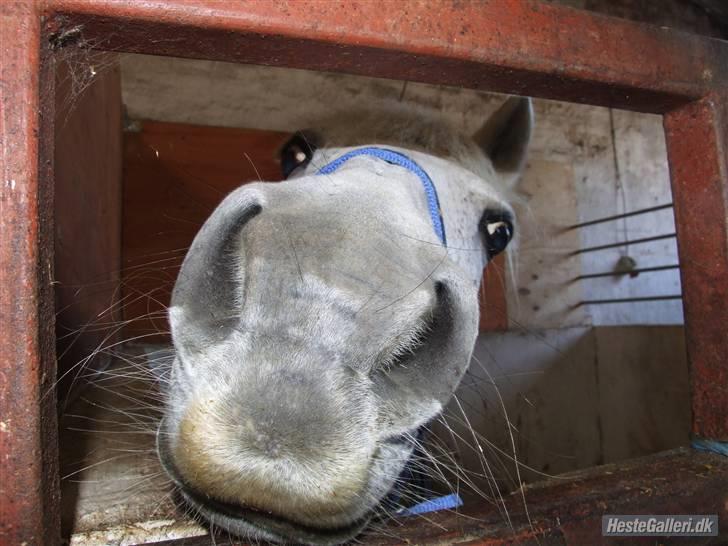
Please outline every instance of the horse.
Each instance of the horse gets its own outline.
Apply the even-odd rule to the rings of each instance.
[[[175,285],[168,313],[175,354],[156,442],[159,459],[186,504],[216,527],[238,536],[281,543],[340,544],[360,534],[384,506],[402,505],[402,478],[414,460],[422,429],[440,414],[468,368],[478,331],[478,291],[484,267],[516,237],[516,218],[509,201],[523,170],[534,121],[531,99],[511,96],[474,135],[465,135],[415,109],[340,116],[316,129],[296,132],[279,154],[286,181],[249,183],[230,193],[205,222],[188,250]]]

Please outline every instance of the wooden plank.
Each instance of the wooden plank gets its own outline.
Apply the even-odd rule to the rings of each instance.
[[[506,295],[506,280],[507,276],[505,255],[501,254],[488,264],[483,273],[483,278],[479,294],[480,317],[479,332],[498,331],[504,331],[509,328]]]
[[[83,396],[71,401],[69,410],[61,421],[61,442],[64,447],[61,454],[63,508],[62,512],[64,536],[72,546],[105,546],[109,544],[131,544],[177,537],[206,535],[205,529],[192,520],[186,519],[173,501],[169,479],[160,466],[155,449],[156,431],[161,413],[160,399],[162,395],[153,370],[168,370],[170,351],[159,350],[155,347],[124,346],[122,359],[115,359],[109,368],[84,390]],[[157,369],[150,364],[150,358],[156,362]]]
[[[79,65],[59,61],[56,74],[55,170],[55,288],[57,312],[56,334],[58,342],[59,374],[63,379],[58,389],[63,399],[88,369],[101,369],[108,365],[109,355],[99,350],[113,345],[118,338],[117,324],[120,318],[118,306],[119,275],[121,252],[121,159],[122,113],[120,71],[113,54],[97,54],[95,61],[106,66],[94,76],[88,72],[93,68],[85,63]]]

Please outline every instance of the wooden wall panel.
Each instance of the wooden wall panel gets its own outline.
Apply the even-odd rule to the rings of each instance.
[[[483,280],[479,294],[480,314],[480,332],[504,331],[508,329],[508,314],[506,293],[507,287],[506,280],[507,276],[505,254],[501,254],[494,259],[484,270]]]
[[[124,337],[148,341],[165,340],[168,334],[166,311],[172,288],[185,253],[202,224],[225,195],[242,184],[259,180],[276,181],[282,179],[276,152],[289,137],[288,133],[145,121],[136,123],[124,134],[124,162],[122,278],[123,313],[125,322]]]
[[[54,181],[55,185],[55,297],[57,316],[56,328],[61,397],[80,382],[76,380],[89,368],[99,369],[108,365],[109,357],[102,349],[113,344],[117,336],[116,328],[119,316],[117,307],[121,247],[121,185],[122,117],[120,71],[115,55],[110,54],[104,59],[105,69],[98,71],[95,77],[77,73],[82,68],[59,61],[56,72]]]

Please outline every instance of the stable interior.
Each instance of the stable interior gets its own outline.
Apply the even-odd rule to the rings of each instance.
[[[154,434],[169,348],[165,308],[185,248],[221,197],[242,182],[281,179],[275,152],[291,133],[333,112],[400,101],[428,109],[472,133],[503,100],[502,96],[449,87],[328,73],[146,56],[85,53],[58,66],[56,106],[56,267],[60,384],[64,533],[72,544],[133,544],[199,536],[209,531],[178,508],[154,455]],[[501,260],[486,272],[481,327],[473,364],[444,418],[456,433],[434,426],[438,444],[471,473],[451,479],[468,509],[487,503],[468,490],[468,478],[481,490],[512,491],[523,483],[689,445],[690,413],[678,260],[674,237],[626,245],[620,243],[675,233],[661,117],[537,99],[535,132],[528,167],[518,192],[520,244],[509,260]],[[464,422],[468,421],[496,474],[495,484],[483,476],[481,454]],[[658,207],[655,211],[579,228],[572,227],[591,220]],[[583,249],[613,244],[619,245],[587,253]]]

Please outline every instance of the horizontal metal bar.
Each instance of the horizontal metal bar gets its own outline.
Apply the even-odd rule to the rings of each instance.
[[[592,278],[629,275],[635,275],[643,273],[668,270],[675,269],[679,269],[679,264],[675,264],[673,265],[669,265],[649,267],[630,270],[618,271],[614,271],[595,273],[585,274],[575,277],[574,280],[580,280]]]
[[[594,300],[584,300],[578,303],[577,306],[586,305],[612,304],[621,303],[644,302],[653,301],[676,300],[682,299],[682,295],[666,295],[662,296],[649,296],[641,297],[621,298]]]
[[[667,239],[676,237],[675,233],[668,234],[625,241],[580,249],[572,252],[571,255],[575,255],[590,252],[626,246]]]
[[[626,213],[605,217],[584,222],[567,227],[566,230],[570,230],[607,222],[633,216],[654,212],[673,207],[672,203],[652,207],[633,211],[631,211]]]
[[[530,0],[487,0],[479,2],[400,0],[349,3],[296,0],[222,2],[218,0],[171,0],[150,2],[67,0],[44,0],[47,28],[51,42],[62,48],[75,38],[83,46],[99,49],[343,72],[524,95],[662,114],[707,95],[713,89],[728,85],[728,42]]]

